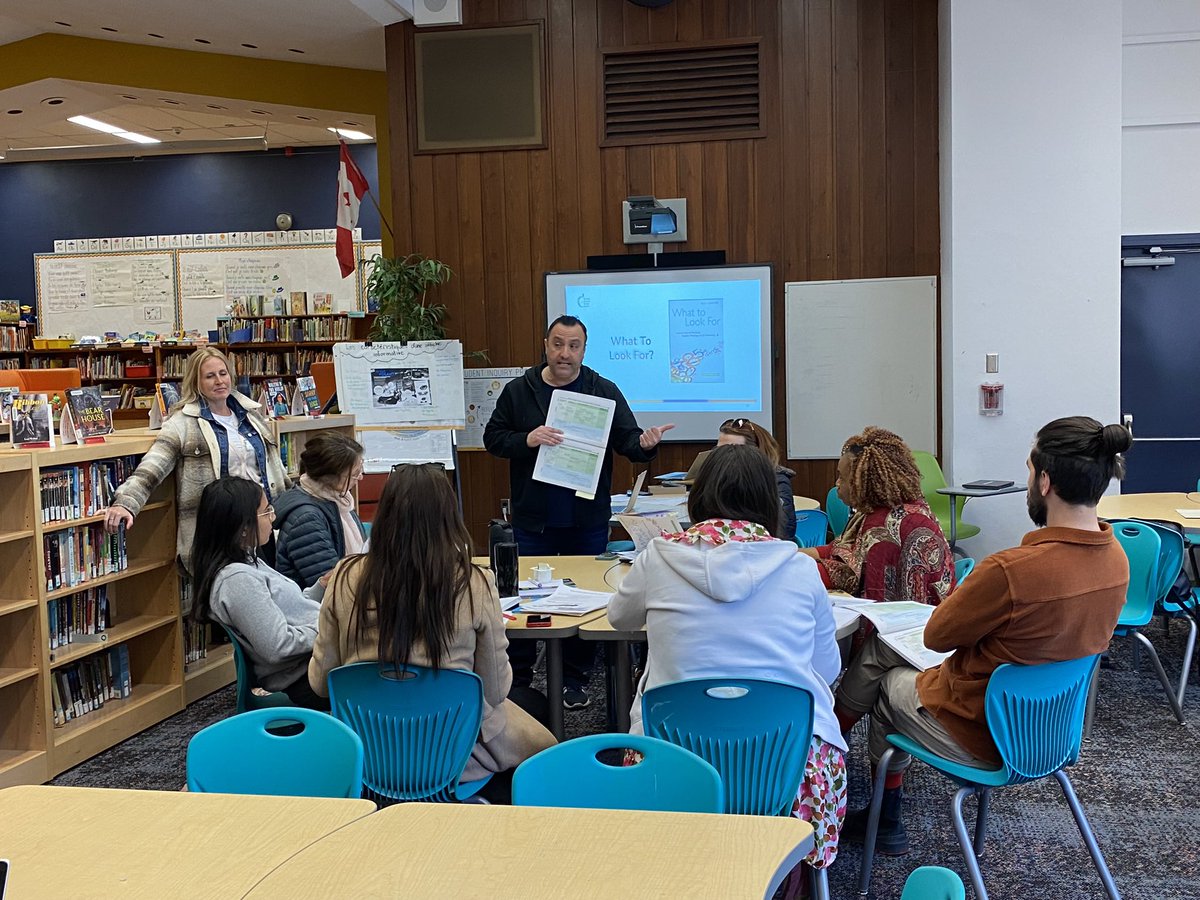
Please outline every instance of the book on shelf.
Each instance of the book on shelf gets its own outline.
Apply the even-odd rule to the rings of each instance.
[[[290,408],[287,389],[282,379],[278,378],[270,378],[265,381],[258,400],[268,418],[281,418],[289,414]]]
[[[308,312],[307,293],[303,291],[294,291],[290,293],[290,302],[289,307],[291,315],[307,315]]]
[[[880,639],[904,658],[906,662],[921,671],[938,666],[952,654],[932,650],[925,646],[923,638],[926,623],[934,610],[933,606],[910,601],[878,602],[834,595],[831,599],[834,606],[853,610],[873,624],[879,633]]]
[[[60,727],[73,720],[102,709],[107,701],[129,698],[132,688],[128,647],[123,643],[53,670],[51,676],[52,714],[54,726]]]
[[[13,325],[20,321],[20,302],[16,300],[0,300],[0,324]]]
[[[0,423],[7,424],[11,424],[11,417],[12,403],[14,395],[20,392],[20,388],[14,387],[0,387]]]
[[[54,431],[48,394],[18,393],[12,398],[11,421],[11,438],[13,448],[38,447],[54,447]]]
[[[107,641],[107,629],[111,626],[111,620],[107,584],[64,597],[49,600],[47,606],[49,649],[53,651],[71,644]]]
[[[293,414],[317,417],[321,415],[321,404],[317,392],[314,378],[310,376],[299,376],[296,380],[296,389],[293,397],[292,410]]]
[[[115,491],[115,485],[122,484],[137,467],[139,460],[138,456],[125,456],[95,461],[80,465],[41,469],[39,482],[42,523],[65,521],[97,514],[108,506]]]
[[[151,406],[149,427],[153,430],[160,429],[171,413],[172,409],[180,402],[179,384],[175,382],[158,382],[155,387],[155,403]]]
[[[97,578],[120,572],[129,567],[124,524],[113,534],[108,534],[102,521],[51,532],[43,536],[43,550],[46,588],[48,592],[79,586]]]
[[[333,297],[332,293],[326,292],[313,292],[313,305],[312,312],[315,314],[330,314],[333,310]]]
[[[66,390],[67,401],[60,424],[61,438],[64,444],[75,442],[79,444],[104,442],[105,436],[113,432],[113,425],[111,417],[103,402],[100,386],[79,387]]]

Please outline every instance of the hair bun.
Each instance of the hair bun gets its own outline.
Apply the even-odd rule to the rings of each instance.
[[[1132,443],[1132,436],[1130,432],[1124,425],[1110,424],[1102,428],[1100,436],[1105,455],[1111,456],[1127,451]]]

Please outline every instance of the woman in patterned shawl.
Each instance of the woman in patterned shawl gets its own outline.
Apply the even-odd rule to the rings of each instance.
[[[854,511],[842,535],[829,545],[800,551],[816,558],[826,587],[876,601],[908,600],[937,605],[953,588],[954,570],[952,553],[937,521],[921,492],[919,472],[910,450],[900,437],[885,429],[872,426],[845,441],[838,465],[837,495]]]

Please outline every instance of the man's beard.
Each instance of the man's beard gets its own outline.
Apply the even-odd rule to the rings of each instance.
[[[1027,508],[1030,518],[1037,527],[1045,527],[1047,523],[1047,506],[1045,498],[1035,489],[1031,489],[1027,495]]]

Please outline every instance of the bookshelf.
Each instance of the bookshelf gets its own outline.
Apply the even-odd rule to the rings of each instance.
[[[126,535],[123,567],[70,588],[49,589],[46,576],[48,542],[103,521],[99,513],[42,522],[41,472],[141,455],[153,444],[153,436],[116,435],[104,444],[31,451],[0,450],[0,717],[0,786],[43,782],[182,709],[185,699],[181,619],[175,558],[175,509],[173,476],[160,486]],[[122,646],[126,649],[129,696],[109,698],[92,710],[55,725],[55,681],[65,684],[67,673],[102,672],[108,654]],[[50,608],[70,608],[76,596],[104,587],[109,620],[103,642],[78,636],[51,649]],[[215,683],[221,673],[219,664],[209,667],[208,682]]]

